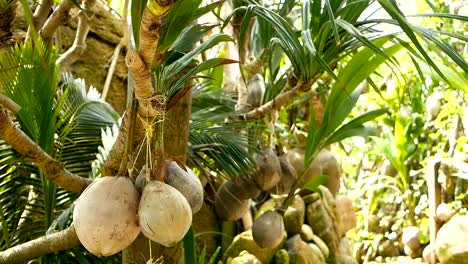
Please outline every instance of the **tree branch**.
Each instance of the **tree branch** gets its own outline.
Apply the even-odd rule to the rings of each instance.
[[[80,245],[80,242],[77,236],[73,224],[71,226],[59,232],[48,235],[46,235],[19,245],[8,249],[0,253],[0,263],[24,263],[28,261],[47,254],[76,247]]]
[[[274,111],[279,110],[283,106],[291,102],[298,94],[311,86],[320,76],[320,74],[318,74],[309,81],[304,83],[305,82],[299,81],[293,89],[285,91],[276,96],[274,99],[248,112],[247,113],[230,117],[229,120],[234,121],[259,119],[269,114]]]
[[[72,174],[72,173],[63,167],[64,166],[51,157],[45,152],[22,131],[17,127],[16,127],[7,111],[0,107],[0,138],[4,139],[6,143],[13,147],[17,151],[21,154],[31,159],[46,175],[49,179],[65,189],[74,192],[81,193],[92,181],[92,180]]]
[[[40,31],[40,34],[43,39],[47,40],[51,39],[58,26],[60,26],[63,22],[68,16],[68,11],[71,9],[72,5],[72,1],[70,0],[63,0],[56,8],[52,14],[46,21]]]
[[[14,114],[18,113],[21,109],[21,107],[12,100],[6,96],[0,93],[0,105],[1,105],[10,111]]]
[[[59,57],[56,63],[60,69],[62,67],[68,68],[67,67],[72,64],[79,58],[86,48],[86,38],[91,27],[90,24],[90,20],[91,20],[90,16],[92,12],[91,10],[97,0],[84,0],[83,3],[84,9],[79,11],[78,18],[78,24],[76,33],[73,45],[64,53]]]
[[[54,3],[54,1],[52,0],[42,0],[37,7],[34,13],[33,18],[33,23],[35,28],[38,29],[42,27],[47,18]]]
[[[160,6],[154,1],[150,1],[149,6],[153,6],[153,13],[149,7],[144,10],[141,23],[139,53],[131,49],[127,50],[126,63],[129,71],[132,75],[135,83],[134,88],[135,96],[139,103],[138,112],[140,116],[153,118],[161,114],[165,109],[165,101],[163,97],[155,98],[155,90],[152,83],[151,72],[151,65],[155,54],[159,39],[162,34],[162,21],[169,7],[164,6]]]

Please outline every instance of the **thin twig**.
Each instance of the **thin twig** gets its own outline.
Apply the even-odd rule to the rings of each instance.
[[[51,253],[76,247],[80,245],[80,243],[73,225],[59,232],[48,235],[43,236],[38,238],[16,246],[8,249],[0,253],[0,263],[25,263],[28,261]]]
[[[129,41],[128,32],[128,25],[127,20],[129,0],[125,0],[123,9],[122,22],[123,37],[121,39],[119,43],[116,47],[113,54],[112,59],[107,76],[105,81],[101,98],[104,100],[106,99],[111,83],[116,67],[121,50],[128,42]]]
[[[4,109],[0,107],[0,138],[4,139],[6,143],[13,147],[17,151],[24,156],[30,158],[45,174],[48,178],[50,180],[67,190],[78,193],[82,192],[92,181],[89,179],[75,175],[63,167],[64,166],[54,159],[41,149],[41,147],[34,142],[22,131],[16,126],[10,117],[9,113]]]

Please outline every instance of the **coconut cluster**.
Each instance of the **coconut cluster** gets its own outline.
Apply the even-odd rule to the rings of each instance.
[[[153,180],[145,185],[145,176],[146,172],[143,168],[135,183],[126,177],[104,177],[96,179],[81,195],[77,202],[73,212],[74,226],[79,240],[88,251],[97,256],[109,256],[117,253],[127,247],[134,241],[141,231],[146,237],[157,243],[170,248],[181,241],[189,229],[192,222],[192,215],[200,209],[203,203],[203,187],[199,179],[191,169],[174,161],[165,161],[163,168],[164,181]]]
[[[298,184],[302,186],[313,178],[320,175],[327,175],[329,180],[326,186],[330,190],[332,195],[336,194],[339,188],[341,171],[340,166],[336,159],[327,149],[320,152],[308,168],[304,168],[304,151],[299,149],[290,150],[287,154],[278,158],[270,148],[255,157],[256,165],[252,171],[246,176],[231,180],[225,181],[219,188],[215,197],[215,209],[218,216],[225,221],[232,221],[240,219],[250,208],[250,199],[256,198],[262,190],[271,194],[280,195],[288,194],[293,186],[297,179],[298,175],[304,175]],[[272,210],[264,214],[255,221],[252,228],[252,234],[255,241],[261,248],[271,248],[277,246],[282,240],[285,228],[283,221],[283,216],[280,212]]]

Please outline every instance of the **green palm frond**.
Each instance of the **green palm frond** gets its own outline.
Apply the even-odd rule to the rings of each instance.
[[[58,90],[57,70],[55,66],[56,55],[53,50],[42,45],[33,45],[27,42],[24,46],[12,48],[8,54],[0,58],[0,91],[8,96],[22,107],[16,119],[22,130],[52,156],[64,163],[65,167],[78,175],[87,176],[91,173],[91,164],[99,151],[98,148],[101,144],[101,130],[116,123],[119,115],[106,103],[99,101],[99,96],[92,96],[94,92],[86,92],[86,86],[82,80],[76,80],[65,74]],[[0,145],[0,172],[1,230],[0,247],[3,249],[20,244],[45,234],[56,218],[70,207],[78,196],[58,187],[49,181],[36,167],[18,154],[1,140]],[[73,253],[49,255],[42,258],[47,263],[69,263],[70,257],[76,259],[80,255],[85,263],[101,263],[96,258],[82,250],[74,249]],[[64,228],[62,224],[55,228]]]
[[[35,45],[28,41],[24,46],[18,46],[13,48],[4,56],[0,60],[0,90],[14,101],[21,106],[21,110],[17,115],[17,120],[25,133],[47,152],[51,154],[53,147],[53,140],[55,129],[55,125],[56,109],[54,109],[54,97],[56,88],[58,73],[55,64],[57,56],[54,50],[40,41]]]
[[[83,79],[74,79],[71,75],[65,74],[62,79],[60,88],[64,95],[62,106],[62,110],[57,121],[60,125],[57,131],[58,136],[57,145],[58,159],[65,164],[65,167],[74,173],[85,177],[91,174],[92,169],[91,163],[95,160],[102,142],[101,131],[116,124],[118,119],[118,115],[112,107],[106,103],[100,100],[98,95],[94,88],[90,86],[90,92],[87,92],[87,88]]]
[[[227,123],[223,121],[234,112],[235,101],[221,94],[220,88],[217,90],[205,83],[211,83],[209,79],[195,90],[192,102],[192,120],[190,125],[188,153],[188,161],[192,166],[207,167],[227,178],[233,178],[244,175],[253,167],[254,161],[249,152],[255,151],[248,142],[252,142],[244,131],[250,124],[245,122],[235,123]]]

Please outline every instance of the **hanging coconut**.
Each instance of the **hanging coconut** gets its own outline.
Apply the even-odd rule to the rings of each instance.
[[[160,181],[151,181],[145,185],[141,198],[138,212],[139,216],[139,221],[141,229],[144,235],[153,241],[167,247],[172,247],[182,240],[191,225],[192,219],[192,214],[189,202],[180,192],[173,187]]]
[[[268,191],[272,194],[276,194],[278,195],[282,194],[286,194],[289,192],[297,177],[297,174],[295,169],[284,156],[283,158],[280,158],[280,166],[281,170],[280,177],[280,181],[272,188]]]
[[[97,179],[82,193],[75,206],[73,213],[73,222],[78,237],[83,246],[91,253],[99,257],[104,256],[109,256],[117,253],[130,245],[136,238],[141,231],[138,225],[137,212],[139,200],[139,194],[131,180],[125,177],[103,177]]]
[[[135,181],[135,186],[140,193],[142,193],[144,188],[146,184],[146,169],[144,165],[143,167]]]
[[[215,199],[215,210],[218,216],[222,219],[226,221],[233,221],[238,219],[242,217],[248,210],[250,205],[250,199],[245,200],[239,199],[236,194],[232,193],[228,186],[233,183],[229,181],[225,181],[219,188],[216,194]]]
[[[274,187],[280,180],[280,174],[281,170],[280,163],[279,159],[271,149],[267,149],[263,154],[256,157],[256,172],[253,177],[258,186],[263,190],[268,190]]]
[[[171,161],[168,165],[166,178],[164,182],[173,187],[179,191],[187,200],[191,206],[192,214],[194,214],[199,211],[203,204],[203,192],[204,192],[202,184],[197,175],[189,168],[181,164],[181,165],[174,161]],[[184,168],[180,166],[184,166]]]
[[[247,102],[250,108],[254,108],[258,107],[262,104],[264,95],[265,93],[265,82],[263,76],[259,74],[255,74],[248,80],[247,87],[248,91]]]
[[[255,221],[252,228],[252,233],[254,241],[262,248],[271,248],[275,247],[282,241],[285,234],[285,230],[282,215],[275,211],[268,211],[263,214],[257,219]]]
[[[315,177],[320,175],[324,175],[328,176],[328,181],[325,185],[335,197],[340,187],[341,169],[340,165],[336,159],[333,155],[329,150],[324,149],[318,153],[308,168],[300,182],[301,187]],[[298,175],[301,175],[305,169],[304,166],[304,150],[300,149],[292,149],[287,152],[286,158],[289,162],[295,169]]]
[[[250,178],[240,177],[231,181],[231,180],[227,181],[224,183],[224,187],[230,192],[235,195],[238,199],[242,200],[246,200],[248,199],[257,197],[260,193],[261,191],[257,186],[257,184]]]

